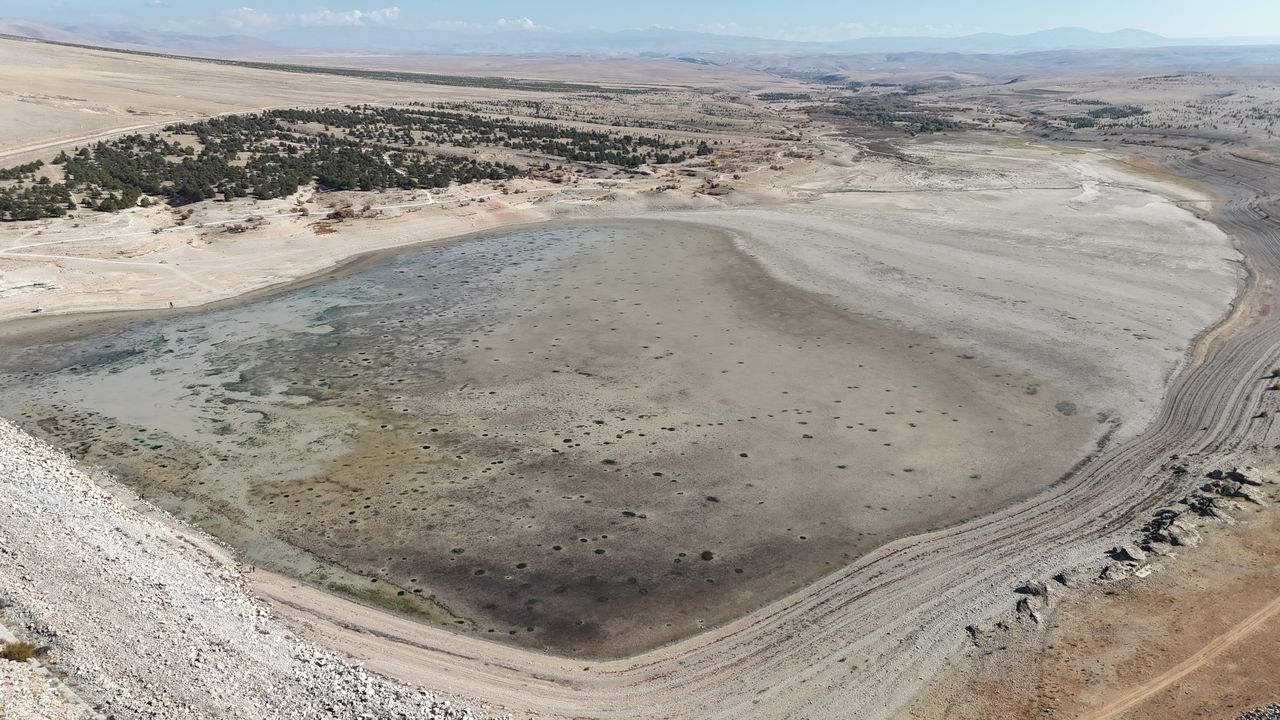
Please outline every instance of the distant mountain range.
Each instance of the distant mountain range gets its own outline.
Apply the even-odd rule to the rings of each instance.
[[[980,34],[953,38],[919,37],[878,37],[829,42],[788,41],[742,36],[693,32],[659,28],[605,32],[512,31],[468,34],[366,27],[362,28],[312,28],[277,31],[265,37],[281,46],[311,50],[420,52],[424,53],[577,54],[616,56],[675,56],[693,54],[833,53],[837,54],[918,51],[928,52],[1009,53],[1063,49],[1142,48],[1182,43],[1155,34],[1137,30],[1098,33],[1079,28],[1064,28],[1023,35]]]
[[[95,26],[68,25],[56,26],[20,20],[0,20],[0,34],[57,42],[125,49],[215,57],[229,57],[281,51],[281,48],[263,39],[240,35],[206,36],[147,30],[135,30]]]
[[[18,20],[0,21],[0,33],[53,41],[209,56],[242,57],[269,54],[279,56],[291,51],[349,53],[512,54],[580,54],[600,56],[678,56],[796,54],[806,55],[923,52],[930,53],[1009,54],[1064,50],[1138,49],[1198,45],[1235,45],[1280,42],[1280,38],[1169,38],[1137,29],[1103,33],[1080,28],[1060,28],[1020,35],[984,33],[955,37],[874,37],[828,42],[790,41],[655,28],[609,32],[506,31],[488,32],[458,32],[387,27],[316,27],[275,29],[258,36],[235,35],[207,36],[171,32],[76,25],[50,25]]]

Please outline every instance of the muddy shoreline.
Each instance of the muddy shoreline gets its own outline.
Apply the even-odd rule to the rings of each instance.
[[[203,304],[168,308],[49,314],[39,313],[24,317],[0,319],[0,343],[11,350],[68,342],[114,331],[132,323],[181,317],[242,306],[326,282],[345,278],[395,258],[434,247],[441,247],[474,239],[530,229],[588,225],[594,222],[609,223],[608,219],[596,220],[552,220],[521,223],[440,238],[429,238],[407,244],[367,251],[343,258],[331,266],[299,277]],[[634,222],[663,222],[636,218]]]
[[[1034,493],[1069,469],[1097,432],[1090,416],[1061,413],[1051,397],[1023,392],[1034,380],[1003,374],[988,379],[918,334],[834,308],[826,298],[774,279],[723,230],[683,222],[613,222],[542,225],[523,234],[589,232],[619,234],[564,259],[552,278],[497,292],[508,315],[463,302],[482,324],[448,329],[445,366],[397,349],[429,347],[440,331],[423,322],[423,301],[406,299],[366,317],[363,310],[318,313],[317,296],[341,286],[381,308],[366,279],[391,297],[417,261],[481,251],[465,264],[479,282],[522,233],[508,230],[424,249],[381,252],[286,290],[203,313],[148,320],[158,340],[124,330],[116,345],[144,348],[144,359],[117,358],[115,350],[91,349],[83,356],[112,370],[99,381],[58,380],[56,408],[31,394],[18,419],[92,461],[109,465],[162,507],[251,552],[248,559],[338,591],[459,629],[568,655],[614,657],[653,648],[739,616],[897,537],[955,524]],[[1020,450],[1039,431],[1057,438],[1058,450],[1026,457]],[[242,334],[245,313],[250,327],[286,325],[294,340]],[[146,411],[120,394],[155,394],[163,407]],[[285,372],[295,355],[308,358],[305,371]],[[401,328],[392,335],[369,335],[370,327]],[[269,455],[276,478],[260,476]],[[314,301],[316,311],[285,307]]]

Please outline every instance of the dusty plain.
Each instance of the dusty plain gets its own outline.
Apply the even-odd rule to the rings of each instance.
[[[1074,545],[1046,538],[1042,547],[999,528],[1034,511],[1063,524],[1105,516],[1124,483],[1091,494],[1083,459],[1114,456],[1168,418],[1161,404],[1183,370],[1204,364],[1205,332],[1239,304],[1245,269],[1229,235],[1205,220],[1223,201],[1209,188],[1152,170],[1119,142],[1083,145],[1058,126],[1032,134],[1023,95],[928,98],[983,129],[887,142],[837,122],[814,121],[796,104],[763,104],[742,90],[779,89],[779,79],[718,69],[712,87],[663,88],[683,115],[670,120],[643,95],[560,98],[565,122],[601,125],[639,112],[668,132],[714,138],[718,150],[679,169],[636,175],[593,168],[496,185],[376,195],[304,192],[278,201],[202,203],[185,219],[163,206],[0,227],[0,332],[11,346],[31,347],[9,369],[102,325],[154,319],[254,292],[269,298],[356,259],[356,273],[381,252],[550,220],[587,220],[624,231],[518,298],[524,314],[460,338],[447,370],[418,389],[431,414],[453,423],[442,435],[457,461],[433,467],[438,483],[464,481],[432,513],[446,519],[425,542],[391,495],[375,497],[359,480],[421,445],[410,436],[387,441],[388,418],[363,417],[339,461],[346,491],[379,508],[373,526],[283,531],[282,488],[259,482],[237,504],[255,530],[395,590],[428,579],[439,619],[467,632],[460,636],[263,572],[258,589],[316,638],[345,648],[379,672],[545,717],[766,717],[895,717],[968,642],[964,626],[1012,610],[1019,574],[1097,560],[1101,544],[1130,527],[1119,523]],[[5,136],[8,163],[127,129],[141,106],[155,123],[262,107],[467,99],[506,112],[523,93],[290,74],[59,48],[37,58],[25,43],[0,41],[13,118],[33,103],[49,116]],[[12,418],[96,463],[111,464],[110,444],[31,411]],[[574,447],[553,460],[530,448],[499,492],[485,488],[485,466],[508,461],[523,435]],[[155,94],[144,107],[128,74],[139,69],[159,88],[190,72],[213,73],[196,100]],[[112,414],[122,399],[80,393],[67,381],[56,412]],[[410,528],[401,564],[380,557],[386,527]],[[317,217],[343,206],[363,208],[356,216],[317,233]],[[1076,493],[1091,495],[1098,512],[1049,512]],[[33,99],[24,76],[35,63],[52,92]],[[220,94],[218,82],[258,87],[263,96]],[[98,78],[82,77],[79,52],[91,55]],[[557,656],[487,643],[492,636]],[[185,478],[156,472],[170,494]],[[607,442],[581,442],[586,432],[615,432]],[[550,473],[549,487],[523,481],[533,472]],[[326,495],[314,509],[346,513]],[[963,565],[941,559],[944,552],[968,553]],[[92,120],[67,120],[67,102]],[[571,656],[620,659],[584,664]]]
[[[1010,637],[986,639],[975,648],[975,658],[937,682],[911,710],[912,718],[1022,718],[1045,717],[1152,720],[1159,718],[1234,718],[1247,711],[1274,703],[1280,695],[1280,679],[1271,671],[1280,661],[1280,582],[1275,561],[1280,528],[1272,508],[1248,508],[1233,525],[1210,519],[1206,545],[1153,561],[1145,578],[1129,579],[1118,585],[1085,585],[1067,594],[1048,617],[1044,626],[1016,628]]]

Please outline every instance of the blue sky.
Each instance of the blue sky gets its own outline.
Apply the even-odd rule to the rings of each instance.
[[[728,0],[644,0],[640,2],[611,2],[607,0],[468,0],[464,2],[430,2],[419,0],[333,0],[329,3],[316,0],[0,0],[0,18],[60,23],[105,24],[207,33],[262,34],[294,28],[322,26],[384,26],[405,29],[430,28],[469,32],[603,29],[612,30],[658,26],[691,30],[781,38],[825,40],[888,35],[956,35],[977,32],[1022,33],[1059,26],[1081,26],[1103,31],[1134,27],[1173,37],[1196,37],[1280,35],[1280,0],[978,0]]]

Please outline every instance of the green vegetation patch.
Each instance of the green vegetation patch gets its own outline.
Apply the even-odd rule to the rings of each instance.
[[[21,641],[6,643],[0,651],[0,659],[16,662],[25,662],[33,656],[36,648],[33,643]]]
[[[62,168],[63,183],[33,177],[43,163],[0,169],[0,178],[13,178],[13,184],[0,187],[0,220],[27,220],[59,216],[79,206],[108,213],[160,198],[174,206],[218,197],[270,199],[286,196],[313,182],[322,190],[361,190],[440,188],[486,180],[499,181],[524,175],[528,170],[509,163],[478,159],[465,151],[483,147],[500,148],[554,159],[635,168],[645,163],[668,164],[710,152],[704,143],[694,146],[652,135],[581,129],[547,122],[442,110],[416,103],[404,108],[363,106],[323,109],[290,109],[228,116],[165,127],[163,134],[131,134],[58,155],[52,163]]]
[[[960,122],[926,111],[899,92],[885,95],[847,97],[838,99],[836,108],[830,111],[836,116],[848,118],[860,124],[878,127],[899,129],[911,135],[923,134],[963,128]]]
[[[1088,112],[1089,116],[1096,119],[1121,119],[1143,115],[1146,111],[1142,107],[1134,105],[1126,105],[1124,106],[1111,106],[1101,107]]]
[[[791,92],[765,92],[757,94],[757,98],[763,101],[768,102],[797,101],[807,101],[812,99],[811,95],[807,93]]]

